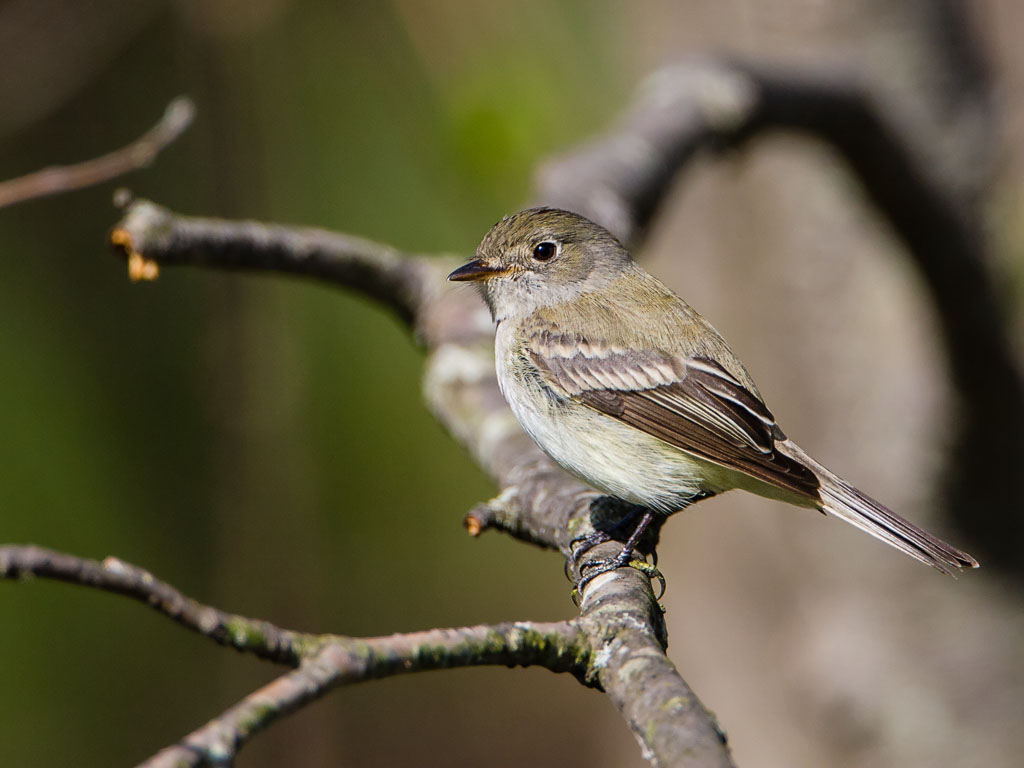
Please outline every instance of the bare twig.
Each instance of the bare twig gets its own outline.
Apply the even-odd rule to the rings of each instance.
[[[543,666],[555,672],[571,672],[584,681],[588,679],[590,660],[587,640],[576,622],[538,623],[518,622],[456,629],[443,629],[368,639],[334,638],[305,660],[299,668],[280,677],[250,695],[176,744],[165,749],[140,765],[149,768],[166,768],[230,763],[241,746],[277,719],[298,709],[336,687],[401,674],[447,668],[489,665],[520,666]]]
[[[111,232],[110,238],[117,252],[132,263],[172,266],[186,264],[215,268],[280,272],[304,276],[356,289],[391,307],[407,322],[411,321],[424,303],[438,292],[442,277],[428,260],[410,256],[388,246],[347,235],[311,228],[287,227],[254,222],[217,220],[208,218],[179,216],[151,202],[140,200],[129,204],[122,219]]]
[[[171,585],[157,579],[146,571],[116,558],[109,557],[100,562],[37,547],[8,545],[0,547],[0,578],[17,579],[32,577],[53,579],[86,586],[127,596],[144,603],[182,625],[219,643],[279,663],[298,665],[304,648],[316,640],[315,636],[283,630],[267,622],[228,613],[188,598]]]
[[[588,684],[591,680],[589,645],[577,622],[532,623],[521,622],[428,631],[362,639],[333,635],[309,635],[287,632],[259,620],[227,614],[202,605],[136,567],[110,558],[101,563],[33,547],[0,547],[0,577],[15,578],[30,576],[56,579],[135,597],[200,634],[277,662],[298,665],[296,669],[250,695],[179,743],[159,753],[144,765],[191,765],[220,764],[231,759],[251,737],[281,716],[339,686],[406,673],[445,668],[499,664],[510,666],[540,665],[557,672],[571,672]]]
[[[21,579],[30,577],[53,579],[132,597],[188,628],[215,641],[274,662],[298,667],[252,694],[174,746],[162,751],[145,765],[192,765],[219,764],[233,757],[239,748],[268,724],[336,687],[401,674],[445,668],[488,665],[543,666],[555,672],[570,672],[587,685],[595,685],[599,671],[591,667],[591,644],[578,621],[541,623],[519,622],[426,631],[363,639],[337,635],[318,635],[285,631],[267,622],[227,613],[195,601],[140,568],[114,558],[98,562],[32,546],[0,546],[0,578]]]
[[[149,165],[164,148],[177,139],[192,122],[195,111],[193,103],[187,97],[179,97],[170,103],[158,123],[132,143],[103,156],[72,165],[51,167],[0,183],[0,208],[33,199],[93,186],[116,178]]]

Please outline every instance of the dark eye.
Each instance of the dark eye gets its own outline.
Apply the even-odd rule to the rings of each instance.
[[[544,241],[534,246],[532,256],[534,260],[543,262],[552,259],[557,253],[558,249],[556,243],[549,241]]]

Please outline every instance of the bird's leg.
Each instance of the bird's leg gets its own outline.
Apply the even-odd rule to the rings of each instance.
[[[644,513],[630,537],[625,544],[619,555],[613,560],[620,566],[625,565],[630,561],[638,543],[643,534],[654,518],[655,513],[648,509]]]
[[[569,544],[570,554],[566,564],[578,569],[579,558],[585,553],[596,546],[615,539],[617,534],[636,520],[638,516],[644,511],[643,507],[632,505],[628,512],[609,527],[596,529],[592,533],[573,539]],[[600,499],[607,500],[607,496]]]
[[[574,594],[582,595],[585,586],[598,576],[624,566],[635,567],[650,578],[659,580],[660,592],[656,599],[660,599],[665,590],[665,579],[655,565],[650,564],[644,560],[634,559],[633,555],[639,542],[647,528],[654,519],[656,513],[648,509],[644,509],[643,514],[631,535],[619,553],[615,558],[592,561],[583,565],[587,573],[581,573],[581,577],[574,590]],[[635,518],[635,513],[625,518],[629,520]],[[605,534],[605,542],[611,538],[608,534]]]
[[[657,552],[652,548],[650,563],[645,559],[633,558],[633,554],[647,528],[654,519],[656,513],[644,507],[634,506],[632,510],[607,531],[600,530],[572,542],[569,547],[572,553],[571,562],[581,577],[574,588],[572,594],[574,602],[578,602],[585,586],[598,576],[624,566],[634,567],[650,578],[658,580],[660,588],[657,601],[664,595],[666,584],[664,577],[657,567]],[[585,564],[581,567],[577,564],[583,553],[598,544],[611,540],[616,532],[642,512],[642,516],[631,535],[616,558],[595,560]],[[681,510],[698,501],[709,498],[715,494],[710,491],[698,491],[678,507]],[[577,542],[584,545],[577,548]]]

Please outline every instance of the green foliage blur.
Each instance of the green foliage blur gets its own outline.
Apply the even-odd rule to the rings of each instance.
[[[105,242],[117,214],[110,200],[119,185],[183,213],[280,221],[337,229],[419,252],[470,250],[495,219],[526,202],[535,160],[596,130],[623,103],[634,76],[610,60],[611,24],[577,1],[525,4],[516,17],[472,4],[289,2],[40,2],[0,5],[0,38],[20,41],[4,67],[19,80],[0,124],[0,178],[103,154],[149,128],[173,96],[188,93],[199,106],[195,125],[149,169],[112,184],[0,210],[0,511],[0,541],[43,545],[94,558],[114,555],[147,568],[202,601],[299,629],[361,635],[519,618],[556,619],[573,613],[558,559],[493,535],[472,541],[460,527],[465,510],[494,492],[491,483],[425,411],[418,391],[422,357],[406,330],[385,311],[358,297],[295,279],[166,269],[156,283],[133,285]],[[7,766],[131,765],[185,734],[282,670],[214,646],[130,601],[65,585],[0,583],[0,764]],[[626,754],[639,761],[631,738],[607,703],[548,673],[477,670],[387,681],[341,692],[258,738],[242,755],[239,765],[519,765],[544,748],[550,758],[586,759],[575,732],[606,720]]]

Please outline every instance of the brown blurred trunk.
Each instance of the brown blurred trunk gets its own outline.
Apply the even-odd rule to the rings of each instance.
[[[832,521],[738,495],[703,503],[665,527],[661,561],[672,585],[668,598],[672,656],[726,725],[740,766],[1012,765],[1024,744],[1014,724],[1024,713],[1006,705],[1008,692],[1023,679],[1020,604],[975,578],[949,582]],[[1012,495],[984,498],[979,473],[1001,454],[968,429],[953,456],[972,463],[950,494],[943,486],[959,391],[978,382],[950,381],[942,333],[898,242],[877,219],[836,157],[818,145],[787,137],[758,142],[733,159],[695,166],[663,210],[648,249],[650,264],[717,325],[747,363],[785,430],[826,464],[909,517],[963,545],[973,542],[944,528],[934,505],[953,495],[961,527],[1002,545],[1007,560],[1015,550]],[[989,84],[961,3],[924,1],[811,4],[795,2],[705,6],[679,13],[678,25],[658,13],[635,21],[645,67],[697,49],[727,50],[751,59],[861,72],[894,125],[909,137],[924,165],[950,194],[983,253],[982,206],[992,174],[995,143]],[[969,427],[994,416],[976,412],[964,414]],[[996,390],[988,401],[996,414],[1003,399]],[[704,617],[699,632],[689,623],[695,615]],[[979,360],[978,375],[992,374]]]

